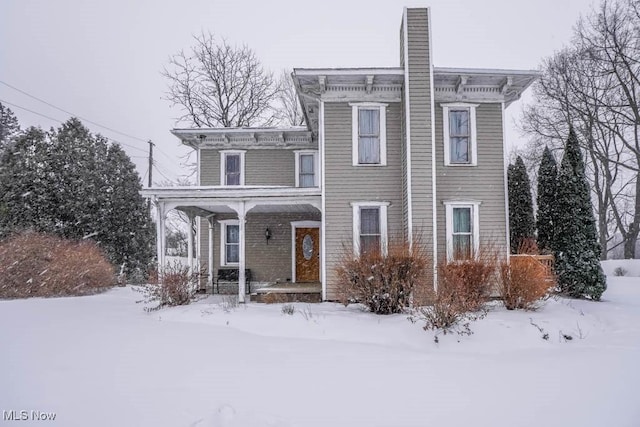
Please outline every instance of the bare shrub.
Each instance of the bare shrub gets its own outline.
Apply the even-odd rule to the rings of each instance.
[[[553,278],[549,276],[546,267],[539,261],[532,256],[524,255],[511,257],[510,263],[504,262],[500,264],[500,283],[499,281],[500,292],[505,306],[508,310],[519,309],[531,310],[536,308],[537,302],[547,296],[550,290],[555,284]]]
[[[521,254],[538,255],[540,252],[535,238],[528,237],[522,239],[517,249],[517,254]]]
[[[389,314],[403,312],[408,305],[413,291],[427,285],[426,274],[426,268],[429,264],[429,258],[423,246],[416,242],[411,249],[406,241],[392,240],[387,245],[387,253],[383,255],[382,251],[371,251],[355,256],[349,251],[345,251],[336,269],[340,289],[339,294],[341,302],[346,305],[353,302],[359,302],[368,307],[371,312],[378,314]]]
[[[489,300],[494,286],[499,263],[497,252],[492,245],[484,245],[476,253],[464,259],[450,260],[442,260],[438,266],[438,293],[453,293],[457,303],[463,311],[477,311]]]
[[[9,237],[0,243],[0,298],[17,298],[85,295],[100,292],[115,285],[116,281],[115,271],[100,248],[91,240],[79,241],[66,240],[54,235],[31,232],[26,232]]]
[[[438,285],[430,305],[419,307],[413,312],[412,320],[420,320],[425,322],[424,330],[438,330],[446,334],[454,331],[460,334],[471,334],[470,321],[476,320],[485,316],[484,305],[490,298],[495,279],[498,262],[497,252],[492,245],[484,245],[476,254],[472,254],[464,259],[450,260],[441,260],[438,265]]]
[[[138,289],[145,297],[138,302],[155,304],[154,306],[144,308],[148,311],[153,311],[168,306],[188,305],[194,299],[199,286],[198,279],[199,275],[197,272],[189,273],[189,267],[183,265],[177,261],[167,264],[163,270],[158,283],[150,283],[142,286]]]
[[[628,272],[624,267],[619,266],[614,269],[614,276],[619,277],[626,276]]]
[[[284,304],[281,309],[282,314],[293,315],[295,312],[295,306],[292,304]]]

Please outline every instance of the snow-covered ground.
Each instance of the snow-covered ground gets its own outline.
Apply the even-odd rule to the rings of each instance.
[[[640,277],[609,277],[609,289],[600,303],[560,299],[550,300],[538,312],[509,312],[495,305],[486,317],[472,324],[473,336],[442,335],[436,345],[433,332],[426,332],[402,315],[380,317],[338,304],[296,304],[296,314],[282,314],[280,305],[250,304],[233,308],[228,299],[211,297],[190,306],[145,313],[136,301],[141,296],[130,288],[117,288],[101,295],[73,298],[0,301],[0,408],[4,415],[33,417],[32,411],[55,412],[56,421],[36,425],[195,427],[224,426],[525,426],[638,427],[640,421]],[[35,425],[0,420],[0,425]]]

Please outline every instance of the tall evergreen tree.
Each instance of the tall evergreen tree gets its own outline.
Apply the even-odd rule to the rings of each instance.
[[[537,234],[537,243],[539,250],[543,253],[553,253],[553,248],[554,230],[556,223],[554,217],[556,215],[557,207],[556,191],[557,185],[557,165],[554,157],[548,147],[545,147],[540,165],[538,170],[537,193],[537,216],[536,220]]]
[[[585,168],[577,137],[574,131],[571,127],[569,133],[558,177],[557,197],[558,207],[555,228],[554,244],[558,282],[561,291],[571,296],[599,300],[602,294],[606,289],[606,280],[599,260],[600,248],[598,240],[589,187],[585,175]]]
[[[101,207],[103,217],[111,219],[107,221],[103,221],[98,240],[106,250],[109,257],[119,265],[125,265],[127,271],[139,270],[144,272],[150,261],[155,254],[153,244],[155,237],[155,230],[148,214],[147,206],[140,194],[142,186],[134,165],[124,151],[117,145],[110,145],[105,160],[101,165],[104,176],[104,186],[103,191],[107,194],[106,203]]]
[[[535,227],[530,181],[522,158],[518,156],[514,165],[509,165],[508,170],[509,219],[511,252],[516,253],[524,241],[534,237]]]
[[[0,236],[23,229],[54,233],[70,239],[92,238],[99,243],[114,264],[124,265],[128,273],[138,269],[145,270],[153,256],[153,241],[152,224],[147,212],[146,204],[140,195],[141,183],[132,163],[118,145],[108,145],[107,140],[99,135],[92,135],[77,118],[71,118],[58,129],[46,133],[39,129],[31,128],[16,140],[1,158],[0,167]]]
[[[19,123],[12,110],[0,103],[0,156],[3,151],[10,141],[10,140],[18,135],[20,131]]]
[[[31,228],[44,231],[52,231],[55,223],[51,218],[50,211],[55,195],[51,190],[55,185],[54,177],[56,173],[50,169],[48,161],[49,146],[46,133],[38,128],[31,127],[13,141],[0,157],[0,237],[4,237],[12,231],[22,229]]]

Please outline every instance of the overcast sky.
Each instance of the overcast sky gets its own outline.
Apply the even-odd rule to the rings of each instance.
[[[188,152],[170,132],[180,112],[163,98],[167,83],[160,73],[169,56],[192,45],[192,35],[203,31],[210,31],[234,44],[248,44],[267,67],[275,72],[296,67],[358,67],[399,65],[399,27],[404,6],[431,7],[434,65],[444,67],[536,69],[542,59],[569,42],[573,26],[580,15],[589,11],[593,0],[435,0],[420,2],[401,0],[374,1],[326,0],[319,2],[280,0],[260,1],[172,0],[0,0],[0,102],[10,103],[22,126],[36,125],[46,129],[68,119],[68,115],[11,88],[6,83],[80,117],[140,139],[134,139],[85,122],[91,130],[120,141],[137,166],[141,177],[147,173],[147,139],[157,143],[154,183],[182,174],[179,157]],[[523,141],[513,125],[527,96],[508,108],[507,136],[510,144]],[[33,114],[15,106],[23,107],[49,117]]]

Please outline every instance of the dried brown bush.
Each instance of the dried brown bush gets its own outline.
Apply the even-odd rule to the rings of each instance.
[[[498,264],[497,252],[492,245],[485,245],[475,254],[466,259],[453,261],[445,260],[440,261],[438,265],[438,286],[432,301],[428,306],[419,307],[414,313],[413,318],[425,322],[424,330],[440,330],[445,333],[455,330],[461,334],[471,334],[468,322],[484,316],[483,306],[489,299],[493,290]]]
[[[93,241],[69,241],[53,235],[30,232],[26,232],[9,237],[0,243],[0,298],[19,298],[86,295],[102,291],[116,284],[115,270],[99,247]]]
[[[150,311],[157,310],[166,306],[170,306],[187,305],[194,299],[199,288],[199,282],[200,272],[189,273],[189,267],[182,265],[180,262],[176,261],[165,266],[159,278],[158,283],[151,283],[141,286],[138,290],[143,294],[144,298],[137,302],[156,304],[150,307],[146,307],[145,310]]]
[[[517,254],[523,254],[536,255],[540,253],[538,247],[537,242],[534,238],[528,237],[530,238],[523,238],[520,243],[517,249]]]
[[[358,302],[364,304],[375,314],[389,314],[403,312],[409,304],[412,293],[417,289],[429,286],[425,270],[429,266],[430,258],[423,245],[417,242],[410,248],[408,243],[400,240],[391,240],[387,245],[387,254],[385,255],[378,251],[366,253],[356,257],[346,250],[335,271],[338,279],[340,300],[346,305],[353,302]]]
[[[502,297],[506,308],[510,310],[517,309],[523,309],[528,310],[535,309],[538,302],[549,294],[551,288],[555,287],[555,282],[548,272],[545,266],[533,256],[525,255],[512,256],[509,263],[503,262],[500,267],[500,293]]]
[[[491,245],[480,247],[477,253],[466,259],[452,261],[442,260],[438,266],[438,294],[442,290],[445,294],[454,293],[458,303],[464,311],[477,311],[488,301],[494,288],[499,263],[497,252]]]

